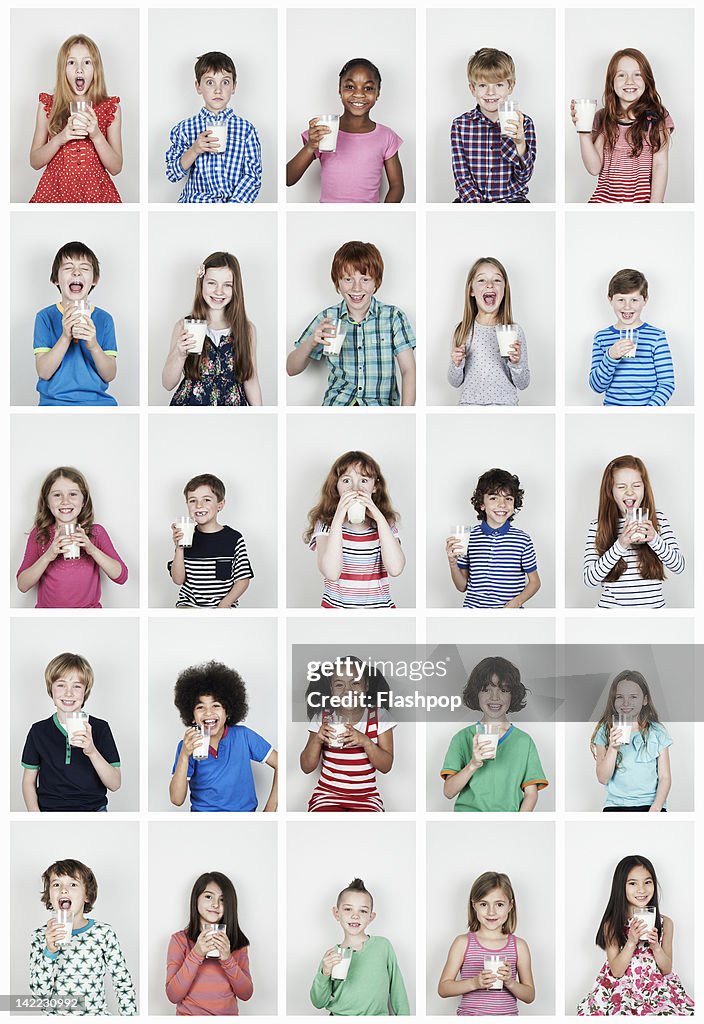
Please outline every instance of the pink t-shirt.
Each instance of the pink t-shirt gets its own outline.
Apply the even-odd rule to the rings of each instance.
[[[73,560],[65,559],[60,555],[50,563],[37,584],[37,599],[36,608],[100,608],[101,587],[100,580],[100,570],[96,562],[85,551],[81,551],[80,558]],[[115,550],[107,533],[103,527],[94,523],[91,529],[90,539],[97,548],[121,564],[122,571],[114,583],[123,584],[128,578],[127,567]],[[17,572],[17,576],[35,563],[53,542],[54,532],[51,528],[48,542],[41,544],[37,541],[37,531],[35,526],[29,535],[22,563]]]
[[[336,152],[315,152],[321,163],[321,203],[379,203],[383,163],[397,152],[403,141],[392,129],[377,123],[373,131],[366,133],[350,133],[340,130],[338,134]],[[309,133],[305,130],[302,134],[303,143],[307,142]]]

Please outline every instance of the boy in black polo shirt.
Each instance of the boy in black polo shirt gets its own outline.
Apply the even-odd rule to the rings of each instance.
[[[107,811],[107,790],[116,791],[122,785],[119,755],[108,723],[91,715],[69,736],[67,717],[70,713],[81,710],[92,689],[94,678],[93,670],[86,659],[77,654],[63,653],[52,659],[45,669],[45,679],[47,691],[57,709],[50,718],[33,724],[26,739],[22,757],[22,792],[27,811]]]

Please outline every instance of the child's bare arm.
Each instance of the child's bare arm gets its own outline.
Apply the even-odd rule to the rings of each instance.
[[[414,406],[416,399],[416,365],[414,353],[412,349],[408,348],[398,352],[397,358],[399,369],[401,376],[401,406]]]
[[[119,105],[115,109],[114,117],[107,130],[107,137],[101,132],[94,110],[90,107],[84,116],[88,126],[88,135],[92,142],[101,162],[110,175],[114,176],[120,173],[123,163],[121,135],[121,111]]]
[[[452,581],[458,591],[465,592],[467,587],[469,574],[469,570],[458,567],[457,562],[457,556],[455,552],[457,541],[456,537],[448,537],[446,540],[446,554],[448,558],[448,563],[451,574]]]
[[[225,597],[218,604],[217,608],[232,608],[235,604],[248,588],[250,583],[250,579],[243,579],[237,581]]]
[[[321,729],[316,732],[309,732],[308,735],[306,745],[301,753],[299,761],[301,769],[305,774],[309,774],[315,770],[319,764],[325,737],[325,726],[321,724]]]
[[[523,591],[518,595],[503,606],[506,608],[520,608],[541,588],[541,581],[537,570],[532,572],[527,573],[527,582]]]
[[[85,130],[74,130],[71,126],[71,119],[69,118],[63,130],[50,138],[48,131],[48,118],[43,106],[39,102],[35,124],[35,130],[31,146],[29,159],[30,165],[34,170],[39,170],[48,164],[64,144],[74,139],[85,138]]]
[[[402,201],[405,191],[403,172],[398,152],[391,157],[384,161],[384,168],[388,183],[388,190],[383,203],[399,203]]]
[[[667,139],[658,151],[653,156],[651,183],[651,193],[650,204],[656,204],[663,203],[668,180],[669,162],[669,134]]]
[[[323,136],[330,133],[331,129],[325,125],[319,125],[317,116],[309,121],[308,138],[296,155],[288,161],[286,169],[286,185],[290,186],[295,185],[315,160],[320,141]]]
[[[278,755],[276,750],[272,749],[266,759],[265,763],[269,765],[273,770],[273,776],[272,785],[269,796],[263,809],[264,812],[274,812],[277,810],[278,802],[277,788],[278,782]]]

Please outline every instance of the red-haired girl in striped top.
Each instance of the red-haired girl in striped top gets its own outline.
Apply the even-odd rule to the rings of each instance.
[[[376,772],[388,773],[392,769],[394,756],[393,731],[396,724],[382,705],[380,694],[389,693],[389,686],[383,675],[355,656],[350,655],[336,658],[334,675],[310,684],[306,694],[306,707],[309,720],[307,743],[300,756],[301,770],[307,774],[314,772],[322,761],[320,777],[308,804],[310,812],[340,811],[365,812],[384,812],[384,805],[376,785]]]
[[[514,892],[509,878],[505,873],[485,872],[475,880],[470,893],[468,905],[468,933],[459,934],[452,943],[438,986],[438,994],[442,997],[462,996],[457,1015],[518,1015],[517,1000],[530,1004],[535,998],[530,952],[526,941],[516,936],[517,914]]]

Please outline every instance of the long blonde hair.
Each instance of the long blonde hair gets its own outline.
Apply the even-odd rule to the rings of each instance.
[[[57,135],[66,126],[70,109],[70,103],[73,98],[66,75],[66,64],[71,48],[75,45],[84,45],[88,51],[93,63],[93,78],[85,96],[94,107],[108,98],[101,55],[96,43],[90,38],[81,34],[70,36],[62,45],[57,55],[56,74],[56,82],[48,125],[48,132],[50,137]]]
[[[507,272],[499,260],[493,257],[481,257],[474,262],[468,273],[465,286],[464,310],[461,322],[457,324],[453,336],[453,347],[464,348],[468,338],[471,346],[475,322],[478,312],[478,307],[476,299],[472,294],[472,284],[480,266],[484,264],[490,264],[500,273],[504,281],[504,295],[502,301],[497,310],[497,322],[501,324],[511,324],[513,320],[510,287]]]

